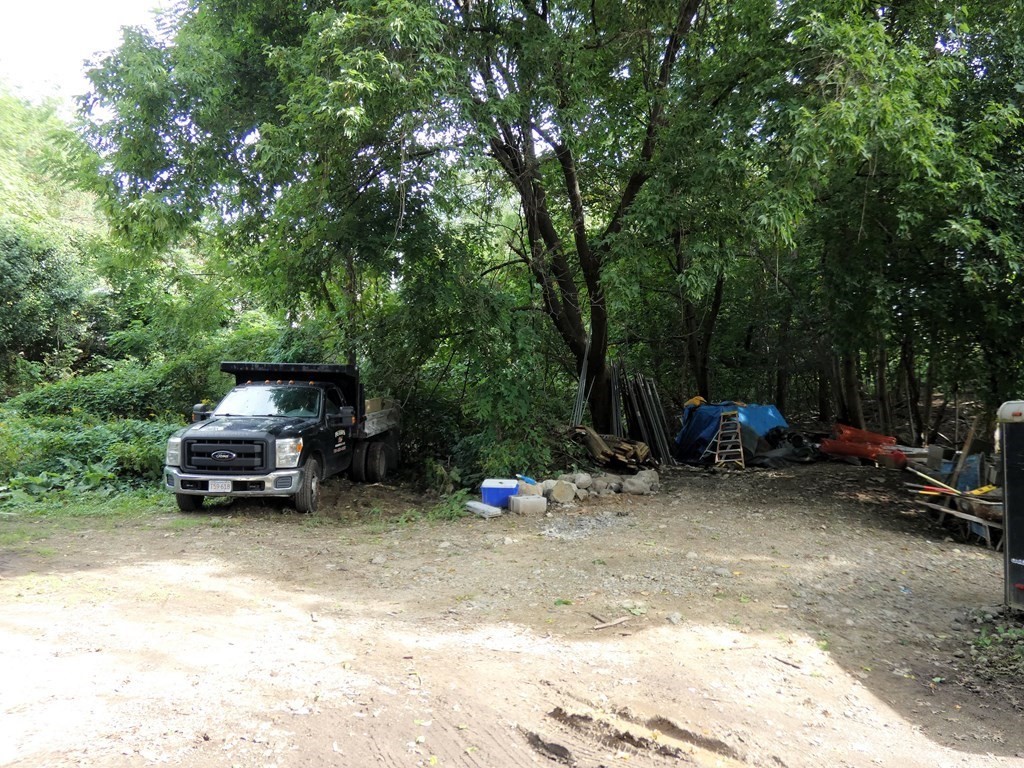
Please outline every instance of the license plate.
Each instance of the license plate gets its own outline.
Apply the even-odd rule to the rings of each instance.
[[[209,483],[209,492],[213,493],[224,492],[230,492],[232,489],[232,481],[228,480],[211,480]]]

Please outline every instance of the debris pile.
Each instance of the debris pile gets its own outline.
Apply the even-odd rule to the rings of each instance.
[[[961,451],[954,453],[935,445],[926,450],[926,461],[908,460],[905,469],[917,477],[917,482],[905,482],[905,487],[914,494],[916,504],[937,517],[936,522],[956,528],[963,538],[977,537],[991,547],[1001,548],[1004,530],[1003,490],[994,483],[998,481],[996,469],[998,465],[988,461],[983,453],[972,452],[977,424],[977,420],[969,431]]]
[[[825,438],[821,441],[820,450],[823,454],[839,457],[854,457],[869,460],[890,468],[904,468],[907,464],[907,454],[898,447],[896,438],[855,428],[844,424],[836,424],[833,429],[834,438]]]
[[[607,473],[603,473],[595,475],[585,472],[563,474],[556,479],[547,479],[533,485],[520,481],[518,494],[529,495],[543,495],[552,503],[567,504],[597,496],[609,496],[620,493],[635,495],[649,495],[657,492],[661,486],[658,472],[654,470],[643,470],[634,475],[624,476]]]
[[[782,415],[774,405],[749,404],[730,401],[710,403],[700,397],[695,397],[686,403],[680,420],[681,428],[675,439],[677,456],[681,461],[692,464],[705,464],[740,467],[756,465],[769,465],[771,460],[802,460],[806,451],[797,456],[796,442],[803,448],[802,440],[791,441],[787,439],[789,427]]]
[[[657,466],[649,447],[646,443],[611,435],[600,435],[588,426],[579,425],[572,428],[573,435],[583,443],[591,457],[598,465],[609,468],[636,471],[645,466]]]
[[[515,493],[496,505],[474,500],[466,502],[466,508],[478,516],[488,518],[500,515],[507,509],[518,514],[532,514],[545,512],[549,504],[566,505],[596,497],[612,496],[616,494],[649,495],[657,493],[660,488],[660,477],[656,470],[642,470],[634,475],[624,476],[608,473],[592,474],[584,472],[562,474],[556,479],[537,481],[520,479]]]
[[[581,423],[585,398],[586,364],[581,373],[570,433],[585,446],[594,462],[600,466],[615,470],[635,471],[643,467],[655,468],[663,464],[675,464],[666,416],[654,380],[639,374],[629,375],[621,362],[610,366],[611,401],[611,434],[600,434]]]

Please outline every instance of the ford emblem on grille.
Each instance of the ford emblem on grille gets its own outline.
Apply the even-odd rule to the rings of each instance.
[[[225,450],[219,450],[210,454],[212,459],[223,462],[233,460],[237,458],[237,454],[233,452]]]

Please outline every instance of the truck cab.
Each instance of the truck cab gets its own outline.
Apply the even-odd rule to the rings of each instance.
[[[392,401],[377,399],[366,402],[355,366],[269,363],[224,362],[220,370],[236,375],[236,385],[212,410],[200,405],[193,407],[193,424],[172,435],[167,444],[164,478],[166,488],[174,493],[179,509],[188,512],[199,510],[207,496],[288,497],[299,512],[314,512],[320,503],[320,482],[347,471],[353,480],[378,482],[397,466],[399,410]]]

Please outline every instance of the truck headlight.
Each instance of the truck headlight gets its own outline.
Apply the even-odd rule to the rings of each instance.
[[[181,459],[181,446],[182,438],[178,437],[172,437],[168,439],[165,456],[165,465],[179,468]]]
[[[294,468],[298,465],[303,445],[302,438],[276,440],[276,464],[277,468]]]

